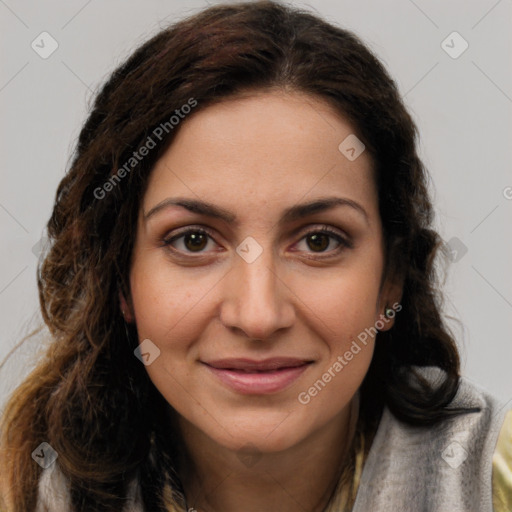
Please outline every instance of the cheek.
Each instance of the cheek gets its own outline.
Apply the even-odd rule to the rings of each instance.
[[[366,270],[363,266],[359,272],[352,269],[341,269],[314,279],[302,277],[294,289],[300,297],[303,302],[325,327],[326,337],[340,335],[344,340],[348,336],[356,336],[367,327],[373,325],[376,319],[376,310],[378,301],[380,278],[380,274],[374,268]]]
[[[179,273],[170,271],[168,265],[157,262],[151,262],[147,264],[139,263],[134,264],[130,275],[131,295],[137,328],[141,339],[146,338],[154,339],[157,343],[164,343],[165,335],[180,330],[182,322],[200,301],[203,294],[197,282],[192,282],[183,278]]]
[[[301,407],[315,417],[315,422],[324,423],[329,421],[341,411],[347,405],[357,392],[366,374],[372,358],[373,350],[373,343],[371,342],[352,352],[350,343],[342,353],[335,356],[331,360],[299,394],[298,399]],[[351,359],[347,360],[347,352],[351,354]]]
[[[325,358],[315,375],[320,381],[316,387],[316,391],[324,385],[330,389],[319,393],[323,397],[317,402],[332,400],[336,403],[342,402],[356,391],[366,374],[372,359],[376,332],[375,323],[380,281],[379,266],[374,264],[369,268],[362,259],[359,264],[346,269],[342,269],[320,280],[303,280],[302,287],[308,286],[304,301],[315,315],[309,315],[310,320],[314,319],[315,324],[313,328],[325,343]]]
[[[301,404],[311,404],[319,421],[327,421],[349,402],[357,391],[366,375],[373,356],[376,335],[374,307],[377,291],[371,287],[365,291],[358,287],[347,287],[342,294],[338,288],[328,297],[323,297],[323,304],[318,304],[322,313],[319,317],[314,328],[324,341],[325,352],[323,358],[311,378],[300,391],[298,399]]]
[[[189,399],[189,394],[183,392],[183,387],[190,372],[189,358],[195,355],[190,349],[193,340],[199,337],[204,328],[197,320],[202,311],[201,297],[205,293],[193,293],[198,287],[197,283],[184,283],[183,279],[153,265],[151,271],[146,271],[140,266],[133,266],[131,277],[131,291],[139,342],[148,339],[158,347],[159,355],[145,368],[152,382],[170,404],[178,405]]]
[[[173,397],[175,390],[179,390],[190,372],[190,366],[197,357],[197,348],[194,342],[203,336],[212,318],[212,312],[208,308],[209,303],[204,290],[210,290],[218,280],[212,276],[201,279],[170,270],[168,265],[153,262],[149,265],[144,262],[133,265],[130,279],[132,300],[139,341],[148,339],[157,346],[160,352],[158,357],[146,369],[152,381],[170,402],[178,400],[179,396]]]

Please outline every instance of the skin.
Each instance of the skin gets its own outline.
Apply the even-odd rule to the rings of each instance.
[[[299,92],[255,91],[196,112],[181,123],[177,136],[153,169],[140,211],[130,274],[131,297],[121,300],[127,321],[135,321],[141,341],[148,338],[162,351],[146,368],[152,381],[170,405],[169,417],[177,425],[186,454],[178,464],[189,504],[200,511],[322,510],[329,498],[350,443],[350,412],[372,357],[375,339],[369,339],[367,344],[306,406],[297,400],[349,349],[354,338],[381,318],[385,307],[400,300],[400,286],[383,278],[384,259],[382,230],[371,158],[367,151],[351,162],[338,149],[339,143],[357,130],[321,99]],[[314,361],[290,387],[270,395],[243,395],[224,386],[201,362],[230,356],[258,359],[288,355]],[[360,209],[346,204],[280,224],[284,209],[332,195],[358,203]],[[162,201],[179,197],[206,201],[231,212],[238,221],[227,222],[173,205],[162,206]],[[186,226],[207,228],[212,233],[196,246],[186,237],[166,242]],[[250,235],[262,249],[260,256],[249,264],[235,250]],[[347,246],[340,245],[335,238],[322,238],[315,244],[307,232],[321,230],[326,224],[351,243]],[[389,329],[394,322],[390,319],[382,330]]]

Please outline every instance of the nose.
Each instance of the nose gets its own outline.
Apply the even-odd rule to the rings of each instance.
[[[294,323],[295,313],[292,300],[293,293],[287,285],[277,274],[276,267],[271,250],[267,249],[256,260],[249,263],[237,255],[232,269],[225,278],[220,316],[223,325],[235,331],[242,331],[245,336],[253,340],[265,340],[272,337],[275,332],[290,327]]]

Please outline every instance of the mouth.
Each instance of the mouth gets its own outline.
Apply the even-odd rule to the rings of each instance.
[[[278,358],[273,358],[260,361],[240,358],[234,359],[221,359],[203,363],[211,367],[218,369],[238,371],[243,371],[251,373],[272,371],[289,368],[296,368],[312,362],[314,361],[308,360],[285,357],[280,357]]]
[[[313,362],[309,360],[301,360],[293,358],[275,358],[262,361],[257,361],[245,359],[227,359],[208,362],[202,362],[211,373],[223,384],[233,391],[243,394],[269,394],[281,391],[288,387],[304,373]]]

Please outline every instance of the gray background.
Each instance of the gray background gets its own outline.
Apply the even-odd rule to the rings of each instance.
[[[384,2],[364,0],[315,0],[293,4],[307,6],[332,22],[354,31],[376,52],[395,79],[421,134],[420,153],[433,178],[432,190],[437,213],[437,226],[443,238],[457,251],[447,269],[445,314],[457,337],[462,356],[463,374],[507,403],[512,400],[512,239],[510,225],[512,217],[512,0],[449,1],[397,0]],[[55,190],[66,169],[81,126],[96,88],[131,51],[159,28],[215,2],[96,0],[39,1],[0,0],[1,67],[0,72],[0,137],[2,148],[0,192],[0,319],[3,326],[0,341],[0,363],[9,353],[13,354],[0,369],[0,403],[35,363],[37,351],[44,348],[44,335],[36,336],[14,350],[22,337],[40,322],[36,284],[37,245],[52,208]],[[451,58],[441,44],[454,30],[470,45],[458,58]],[[60,46],[45,60],[30,46],[46,30]],[[453,52],[462,48],[460,39],[447,38]]]

